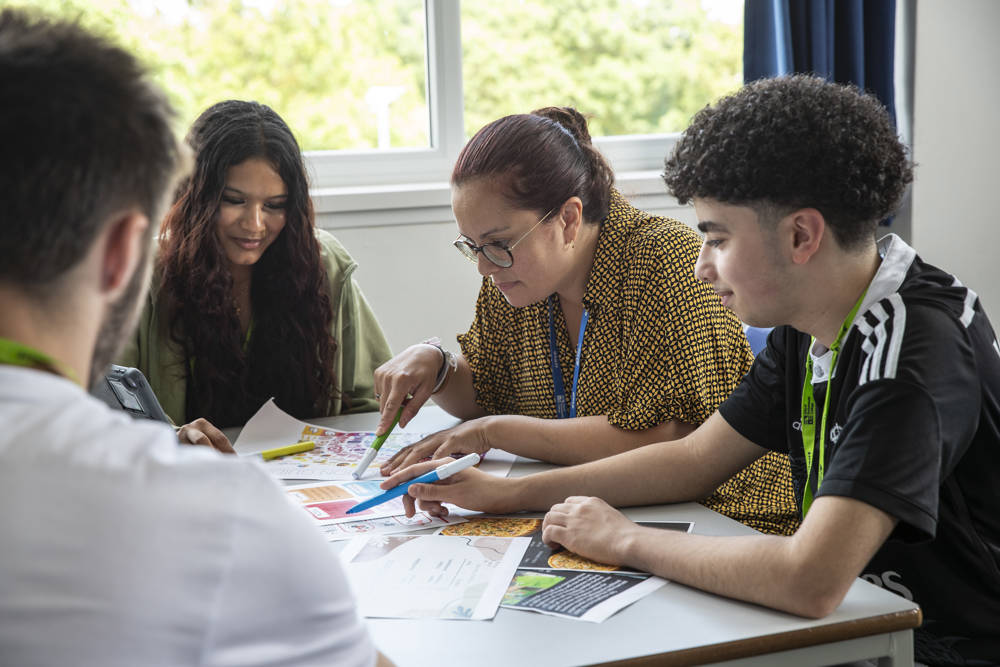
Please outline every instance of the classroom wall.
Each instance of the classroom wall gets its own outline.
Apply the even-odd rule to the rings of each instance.
[[[383,327],[394,353],[431,336],[439,336],[447,348],[457,349],[454,335],[469,328],[479,283],[476,268],[449,245],[457,234],[455,224],[448,219],[437,223],[364,227],[340,227],[334,231],[359,263],[356,278]]]
[[[1000,22],[1000,1],[987,0],[922,0],[916,3],[914,94],[913,157],[917,164],[913,189],[912,243],[923,258],[948,270],[977,292],[996,329],[1000,326],[1000,207],[997,160],[1000,155],[1000,44],[997,33]]]

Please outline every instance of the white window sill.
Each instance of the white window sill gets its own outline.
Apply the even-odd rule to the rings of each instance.
[[[332,229],[391,225],[439,223],[452,220],[449,183],[444,182],[426,183],[402,183],[385,185],[316,188],[311,191],[314,206],[322,227]],[[640,209],[657,212],[686,210],[667,192],[659,171],[650,170],[619,173],[616,178],[616,187]]]

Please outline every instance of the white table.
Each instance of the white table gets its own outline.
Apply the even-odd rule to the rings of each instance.
[[[672,582],[599,624],[577,621],[501,608],[493,621],[369,619],[369,627],[379,649],[399,667],[444,667],[455,665],[498,667],[541,665],[552,667],[600,664],[648,666],[710,664],[770,667],[780,665],[824,665],[878,657],[880,667],[913,665],[912,629],[921,623],[919,606],[858,578],[839,607],[823,620],[811,620],[707,593]],[[706,535],[754,534],[754,530],[694,503],[624,509],[625,514],[635,520],[694,520],[694,533]],[[314,420],[318,424],[348,430],[373,429],[376,417],[375,413]],[[430,405],[414,421],[414,430],[434,431],[459,422]],[[554,466],[519,458],[510,476],[528,475]]]

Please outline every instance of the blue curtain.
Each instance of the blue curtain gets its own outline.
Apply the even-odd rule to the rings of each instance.
[[[895,0],[745,0],[744,25],[744,82],[750,82],[762,78],[795,73],[811,73],[839,83],[852,83],[876,95],[888,109],[891,118],[895,121],[895,103],[893,79],[894,57]]]

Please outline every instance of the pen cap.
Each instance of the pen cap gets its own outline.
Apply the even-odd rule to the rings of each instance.
[[[435,470],[439,479],[443,479],[475,465],[480,462],[480,458],[479,454],[474,453],[466,455],[459,459],[450,463],[442,465]]]

